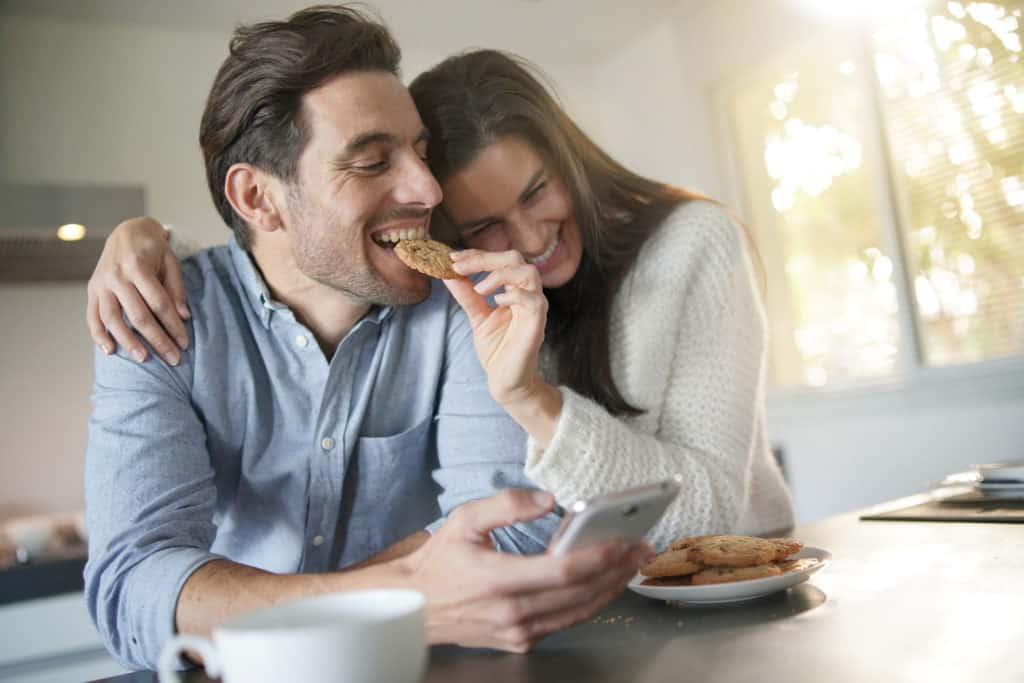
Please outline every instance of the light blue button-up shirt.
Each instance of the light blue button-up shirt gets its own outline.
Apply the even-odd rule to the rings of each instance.
[[[489,396],[466,317],[439,283],[425,302],[414,307],[374,308],[345,336],[328,362],[310,330],[284,305],[274,301],[247,253],[232,240],[230,245],[201,252],[182,263],[192,316],[190,345],[176,368],[153,357],[141,365],[122,355],[96,354],[94,395],[85,476],[90,551],[85,573],[87,603],[109,650],[126,664],[153,667],[163,643],[173,634],[175,602],[186,579],[205,562],[221,557],[274,572],[323,572],[351,564],[420,529],[434,530],[453,507],[510,486],[529,486],[522,472],[526,435]],[[557,520],[550,516],[533,523],[498,530],[492,535],[500,549],[524,553],[542,551]]]

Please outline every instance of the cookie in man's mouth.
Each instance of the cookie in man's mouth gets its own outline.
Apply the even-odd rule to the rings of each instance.
[[[453,269],[450,255],[452,250],[448,245],[431,239],[401,239],[394,247],[395,253],[404,264],[417,271],[438,279],[452,279],[462,277]]]

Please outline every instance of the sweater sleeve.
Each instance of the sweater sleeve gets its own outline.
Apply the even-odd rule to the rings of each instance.
[[[664,339],[654,339],[643,349],[611,349],[623,358],[623,373],[637,377],[668,373],[662,396],[651,396],[635,389],[626,399],[648,410],[648,416],[625,419],[613,416],[600,405],[565,387],[560,387],[564,402],[553,440],[544,450],[532,439],[528,442],[526,475],[554,494],[561,504],[681,474],[684,489],[648,538],[657,550],[684,534],[738,531],[752,487],[754,459],[766,455],[763,434],[763,374],[766,326],[742,231],[722,210],[706,206],[681,210],[684,219],[670,221],[645,249],[635,268],[644,286],[630,286],[612,320],[612,339],[616,339],[616,325],[634,324],[633,307],[653,306],[659,320],[678,320],[674,339],[670,328],[659,328]]]

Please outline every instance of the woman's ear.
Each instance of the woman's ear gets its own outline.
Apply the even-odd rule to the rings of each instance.
[[[251,228],[258,231],[272,232],[284,227],[283,217],[278,207],[276,188],[277,182],[273,176],[246,163],[236,163],[229,168],[225,180],[225,194],[232,207]]]

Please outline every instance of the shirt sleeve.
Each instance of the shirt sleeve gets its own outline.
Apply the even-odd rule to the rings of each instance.
[[[596,402],[562,386],[563,406],[552,441],[543,449],[532,438],[528,444],[526,473],[531,480],[551,491],[562,504],[679,475],[683,481],[683,490],[647,538],[658,550],[680,536],[701,533],[740,532],[748,502],[763,484],[755,477],[756,464],[767,458],[763,429],[763,389],[766,333],[764,317],[742,233],[726,214],[715,209],[710,219],[669,225],[677,234],[660,244],[653,261],[642,263],[644,284],[626,306],[653,306],[660,321],[678,321],[674,330],[666,328],[651,333],[656,342],[642,352],[634,348],[626,360],[635,371],[641,364],[652,364],[668,377],[663,396],[645,396],[643,404],[658,422],[639,429],[636,422],[613,415]],[[771,496],[775,519],[762,521],[771,529],[792,525],[792,504],[779,476],[764,485],[763,495]]]
[[[486,375],[477,358],[468,319],[456,303],[450,302],[446,366],[440,390],[436,429],[438,465],[433,477],[442,488],[438,500],[443,515],[465,502],[490,496],[506,488],[537,488],[524,475],[525,432],[490,396],[487,386]],[[559,521],[558,516],[553,513],[536,520],[494,530],[492,536],[498,549],[521,554],[539,553],[544,550]],[[432,533],[444,522],[443,517],[428,526],[427,530]]]
[[[89,533],[89,557],[85,570],[85,595],[90,614],[109,651],[126,666],[155,668],[161,647],[173,634],[175,609],[180,590],[191,573],[216,556],[209,551],[214,538],[215,489],[203,424],[191,405],[187,379],[191,377],[191,349],[183,354],[180,366],[172,368],[153,357],[141,365],[120,354],[96,353],[93,402],[85,467],[86,514]]]

